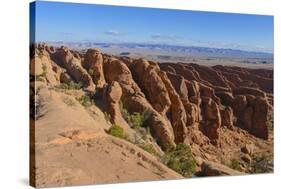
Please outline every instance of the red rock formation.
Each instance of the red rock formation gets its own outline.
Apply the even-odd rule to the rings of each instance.
[[[105,83],[104,75],[103,70],[103,57],[101,53],[98,50],[94,49],[88,49],[84,57],[84,61],[82,63],[83,67],[88,71],[97,87],[102,88]]]
[[[180,143],[184,142],[186,134],[186,123],[187,121],[186,114],[183,103],[182,102],[179,95],[177,93],[172,84],[168,78],[165,72],[159,72],[160,76],[168,92],[169,97],[171,101],[171,121],[173,128],[175,137],[175,141],[176,143]]]
[[[237,89],[233,90],[234,95],[252,95],[257,96],[264,97],[267,95],[261,90],[256,88],[246,87],[238,87],[240,88],[235,88]]]
[[[76,82],[80,82],[82,83],[84,87],[90,88],[92,90],[96,89],[95,88],[95,86],[90,76],[87,72],[81,65],[81,61],[73,56],[72,54],[67,48],[63,47],[58,49],[57,50],[57,51],[51,55],[52,59],[58,64],[67,70],[67,72]]]
[[[208,97],[202,97],[201,111],[202,117],[202,121],[200,126],[200,130],[209,138],[212,144],[217,144],[217,142],[219,138],[218,129],[221,125],[221,118],[219,108],[215,101]]]
[[[271,70],[266,70],[268,71],[262,70],[256,70],[238,67],[222,66],[214,66],[213,68],[221,73],[224,77],[232,82],[235,87],[242,87],[240,86],[248,87],[252,87],[259,88],[264,91],[267,92],[273,93],[273,71]]]
[[[158,74],[160,70],[160,68],[156,65],[152,65],[147,61],[143,59],[139,59],[139,60],[134,61],[134,66],[130,69],[133,70],[133,74],[134,78],[144,93],[145,93],[146,97],[155,110],[159,112],[160,114],[165,115],[171,105],[171,100],[170,102],[168,91],[165,86],[165,85]]]
[[[64,47],[59,48],[49,47],[44,44],[40,44],[33,50],[37,57],[32,57],[31,68],[31,78],[35,78],[44,74],[44,84],[51,85],[56,85],[62,82],[67,83],[71,81],[82,82],[84,89],[66,92],[88,94],[85,88],[98,87],[94,96],[98,103],[104,102],[100,108],[107,111],[110,115],[110,122],[119,125],[126,131],[126,135],[131,133],[136,134],[137,130],[131,129],[120,113],[119,103],[132,114],[136,112],[142,113],[148,110],[151,114],[146,124],[151,130],[153,139],[149,136],[150,141],[156,140],[159,145],[151,141],[158,149],[160,145],[164,150],[183,142],[190,145],[192,152],[196,157],[197,164],[204,170],[206,175],[229,174],[237,174],[231,170],[212,164],[207,166],[201,162],[206,160],[217,162],[228,160],[235,154],[229,154],[230,150],[235,153],[248,143],[257,143],[256,147],[270,144],[273,131],[268,128],[268,123],[272,119],[273,103],[273,70],[260,70],[223,66],[217,66],[209,67],[201,65],[178,63],[159,63],[142,59],[137,60],[129,57],[121,57],[104,54],[94,49],[90,49],[85,53],[70,50]],[[35,89],[30,92],[35,95]],[[42,68],[47,62],[47,67]],[[248,161],[244,156],[244,161]]]
[[[235,97],[234,108],[235,114],[237,118],[238,124],[240,127],[248,131],[254,135],[261,138],[266,139],[268,138],[268,130],[267,121],[268,123],[269,110],[270,106],[266,99],[262,97],[255,97],[250,95],[244,96],[239,95]]]
[[[225,109],[221,110],[222,126],[226,126],[227,128],[232,129],[233,127],[233,111],[231,107],[227,106]]]
[[[127,123],[122,116],[120,109],[120,102],[122,94],[122,89],[119,84],[118,82],[114,81],[112,83],[106,86],[104,86],[104,91],[103,98],[105,103],[107,107],[106,109],[110,116],[110,122],[116,124],[121,127],[125,129],[125,131],[128,131],[130,127]]]
[[[104,62],[104,68],[105,78],[108,83],[115,81],[119,82],[122,89],[122,95],[121,99],[124,106],[130,113],[137,112],[143,112],[147,110],[151,111],[151,115],[148,121],[148,125],[151,127],[152,134],[157,141],[162,147],[164,149],[170,146],[175,146],[173,132],[170,123],[153,108],[146,99],[144,95],[138,86],[133,79],[130,71],[126,64],[117,59],[111,58],[107,58]]]

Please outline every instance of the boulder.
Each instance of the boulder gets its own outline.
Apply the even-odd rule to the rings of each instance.
[[[222,126],[226,126],[227,128],[232,129],[233,127],[233,111],[231,107],[230,106],[226,106],[228,107],[224,107],[226,108],[221,110]]]
[[[104,86],[104,93],[103,98],[107,107],[106,109],[110,116],[110,121],[112,124],[116,124],[124,129],[126,130],[124,131],[128,131],[130,127],[124,119],[121,113],[120,108],[120,102],[122,94],[122,89],[119,84],[118,82],[114,81],[113,82],[106,86]]]
[[[241,161],[242,160],[246,163],[251,163],[252,159],[250,158],[252,157],[247,154],[245,154],[241,157]]]
[[[251,133],[258,137],[259,137],[266,140],[268,139],[268,128],[267,123],[269,120],[269,110],[270,106],[266,99],[266,98],[261,97],[257,97],[254,104],[253,109],[254,113],[252,118],[253,122],[251,129]]]
[[[218,163],[207,161],[209,162],[205,161],[201,164],[201,171],[202,175],[207,176],[219,176],[236,175],[240,175],[244,174],[244,173],[234,170],[228,167]]]
[[[35,76],[35,75],[38,76],[43,74],[43,67],[41,59],[39,56],[34,56],[30,61],[30,75]]]
[[[71,78],[67,72],[62,72],[60,75],[60,81],[63,83],[69,83],[71,80]]]
[[[250,155],[254,153],[254,145],[250,144],[247,144],[241,148],[241,152],[242,152],[246,154],[250,154]]]
[[[208,97],[202,97],[201,109],[202,121],[200,125],[200,130],[209,138],[211,143],[215,145],[216,145],[219,138],[218,129],[221,125],[221,118],[220,114],[219,107],[214,100]]]
[[[101,53],[98,50],[94,49],[88,49],[85,55],[84,60],[82,63],[82,65],[88,72],[91,76],[93,80],[97,87],[102,88],[105,83],[105,80],[103,70],[103,57]]]

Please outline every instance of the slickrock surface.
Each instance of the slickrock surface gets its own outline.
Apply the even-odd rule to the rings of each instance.
[[[197,170],[200,175],[233,175],[249,173],[255,173],[258,165],[254,164],[258,156],[266,157],[266,165],[263,172],[273,172],[273,70],[259,69],[252,69],[217,65],[212,67],[194,64],[178,63],[158,63],[143,59],[134,59],[127,57],[120,57],[104,54],[96,49],[89,49],[84,53],[68,49],[67,47],[50,47],[43,44],[38,44],[33,49],[34,53],[31,57],[30,67],[31,117],[31,131],[34,135],[31,145],[35,153],[36,162],[32,167],[33,173],[36,173],[35,185],[41,187],[85,184],[108,183],[182,178],[182,176],[166,166],[158,156],[167,152],[178,144],[183,143],[189,146],[196,163]],[[145,121],[146,129],[150,131],[145,139],[136,137],[144,130],[131,126],[130,120],[123,115],[125,110],[128,115],[149,115]],[[114,137],[108,134],[113,124],[121,127],[127,135],[122,139]],[[140,148],[141,141],[148,141],[154,151],[147,152]]]

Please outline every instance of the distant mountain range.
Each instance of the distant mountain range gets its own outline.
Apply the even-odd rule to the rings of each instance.
[[[216,48],[205,47],[189,46],[170,45],[162,44],[156,44],[134,43],[108,43],[86,42],[48,42],[48,44],[56,46],[65,45],[72,48],[79,49],[84,49],[96,47],[96,48],[107,49],[113,48],[116,49],[136,50],[138,49],[142,50],[155,51],[167,52],[176,53],[183,55],[190,56],[196,56],[217,57],[229,57],[252,58],[266,58],[273,59],[273,53],[260,52],[248,51],[236,49]]]

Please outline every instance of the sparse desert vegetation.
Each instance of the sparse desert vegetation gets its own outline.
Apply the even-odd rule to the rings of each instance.
[[[178,143],[175,149],[169,149],[165,154],[163,158],[164,163],[169,167],[179,173],[185,177],[190,177],[195,173],[196,169],[196,163],[192,155],[191,150],[189,146],[183,143],[180,143],[179,145]]]
[[[35,48],[40,55],[36,56],[38,73],[32,73],[30,77],[32,98],[31,99],[31,117],[36,120],[38,134],[40,139],[36,150],[44,149],[53,156],[54,168],[46,168],[44,163],[48,157],[43,154],[38,153],[37,157],[40,176],[37,180],[39,186],[66,182],[64,175],[77,171],[76,162],[85,162],[79,168],[78,180],[84,183],[92,183],[91,178],[96,178],[96,183],[103,183],[108,182],[107,177],[111,182],[137,180],[187,178],[195,176],[234,175],[256,173],[271,173],[273,169],[273,71],[269,69],[253,69],[220,65],[212,66],[171,62],[161,63],[144,59],[138,59],[122,56],[113,56],[103,53],[96,49],[91,49],[81,52],[70,50],[66,47],[50,47],[39,43]],[[49,176],[58,172],[58,181]],[[61,158],[65,160],[62,164],[56,164]],[[71,178],[71,183],[80,183]],[[50,127],[53,128],[48,132],[43,132]],[[127,171],[134,173],[128,176]],[[121,170],[117,174],[114,170]]]
[[[123,128],[115,124],[113,124],[109,129],[107,132],[111,135],[122,139],[126,139],[127,137],[126,138],[126,133],[125,133]]]

